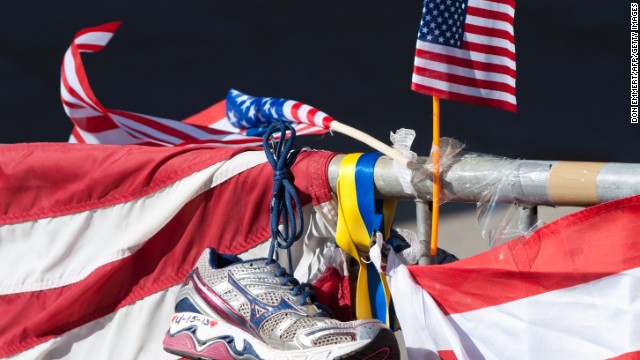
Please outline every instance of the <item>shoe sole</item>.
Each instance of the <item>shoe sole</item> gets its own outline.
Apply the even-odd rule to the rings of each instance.
[[[392,331],[388,329],[383,329],[371,340],[363,344],[351,344],[351,351],[347,348],[338,349],[334,346],[326,346],[313,349],[292,351],[270,350],[264,343],[254,338],[241,340],[245,344],[243,350],[235,349],[235,340],[232,332],[242,331],[238,329],[229,329],[224,336],[217,336],[204,342],[198,339],[195,328],[191,326],[191,331],[183,331],[173,334],[167,331],[163,343],[164,350],[175,355],[190,359],[205,360],[264,360],[259,354],[266,354],[268,359],[282,359],[353,360],[393,360],[400,359],[400,353],[396,339]],[[336,356],[336,352],[342,354]],[[235,334],[240,336],[241,332]]]

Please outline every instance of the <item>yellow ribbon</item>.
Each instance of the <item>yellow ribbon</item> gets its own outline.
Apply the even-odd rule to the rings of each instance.
[[[355,173],[358,160],[362,154],[347,154],[341,162],[337,184],[338,210],[338,220],[336,234],[337,245],[359,262],[359,269],[355,298],[356,318],[361,319],[369,319],[373,317],[372,304],[373,299],[369,293],[368,274],[368,267],[369,250],[372,243],[373,234],[367,228],[363,220],[358,204]],[[384,228],[384,238],[388,239],[397,201],[384,201],[383,206]],[[389,313],[390,293],[385,274],[379,273],[380,279],[383,286],[386,303],[386,319],[380,319],[390,325]],[[368,196],[373,196],[373,194],[364,194]]]

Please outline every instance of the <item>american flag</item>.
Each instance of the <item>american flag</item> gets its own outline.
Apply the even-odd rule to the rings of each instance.
[[[246,134],[253,136],[262,136],[271,122],[278,121],[286,121],[293,124],[297,134],[321,134],[325,133],[329,130],[334,119],[325,113],[310,106],[297,101],[279,98],[249,96],[232,88],[228,93],[226,100],[227,118],[231,125],[237,128],[246,129]]]
[[[436,96],[441,98],[497,108],[516,112],[516,66],[513,21],[515,10],[515,0],[425,0],[417,41],[412,84],[412,89],[423,94]]]
[[[119,27],[121,22],[113,22],[98,26],[84,29],[77,33],[64,56],[61,72],[61,96],[64,109],[75,125],[70,138],[71,143],[133,144],[171,146],[190,144],[211,144],[225,146],[237,146],[258,145],[262,143],[262,135],[269,121],[282,120],[293,122],[298,134],[321,134],[327,132],[333,119],[327,115],[310,106],[291,100],[249,97],[234,90],[230,91],[227,101],[221,101],[205,110],[181,121],[174,120],[104,107],[94,94],[90,86],[80,54],[101,51],[111,39]],[[232,118],[227,117],[228,112]]]
[[[640,196],[634,196],[590,207],[548,223],[534,232],[513,240],[486,252],[448,264],[435,266],[400,265],[392,252],[387,265],[389,284],[410,359],[640,359],[640,251],[637,220],[640,215]]]
[[[179,147],[94,145],[61,143],[26,143],[0,146],[0,168],[6,176],[0,176],[0,312],[0,359],[146,359],[175,360],[179,358],[163,351],[162,340],[169,325],[180,285],[204,249],[211,246],[223,253],[236,254],[245,259],[264,257],[268,251],[270,231],[269,206],[273,184],[273,171],[263,151],[241,148],[198,146]],[[313,283],[320,300],[336,309],[347,309],[350,315],[348,281],[342,268],[324,261],[332,236],[314,230],[295,244],[296,278]],[[323,151],[302,151],[291,169],[307,220],[319,229],[313,209],[331,209],[332,194],[326,175],[328,165],[335,154]]]

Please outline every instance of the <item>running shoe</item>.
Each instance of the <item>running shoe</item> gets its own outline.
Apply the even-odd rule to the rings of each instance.
[[[234,256],[219,254],[213,249],[207,249],[200,258],[195,268],[186,278],[176,299],[175,313],[171,319],[171,325],[162,344],[166,352],[193,359],[245,360],[274,359],[358,359],[384,360],[400,358],[398,345],[393,332],[378,320],[363,320],[344,322],[332,319],[325,308],[316,302],[307,284],[301,284],[286,272],[277,262],[266,259],[242,260]]]

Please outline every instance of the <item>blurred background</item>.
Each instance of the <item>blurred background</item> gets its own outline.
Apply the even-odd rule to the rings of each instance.
[[[311,2],[287,0],[181,1],[44,1],[24,0],[4,3],[0,18],[0,143],[67,141],[72,127],[62,108],[59,93],[59,72],[62,58],[75,33],[83,28],[121,19],[123,25],[104,51],[83,56],[89,80],[98,99],[107,107],[181,120],[223,99],[231,87],[252,95],[291,98],[313,105],[345,123],[363,130],[388,143],[390,132],[402,127],[414,129],[418,134],[413,150],[427,156],[431,142],[431,98],[410,90],[416,36],[423,1],[356,0]],[[515,20],[518,113],[444,101],[441,109],[442,135],[465,142],[466,150],[522,159],[640,162],[640,124],[630,124],[630,14],[627,1],[606,2],[595,0],[517,1]],[[342,152],[371,150],[339,134],[299,139],[299,145]],[[461,207],[445,204],[443,211],[457,212]]]

